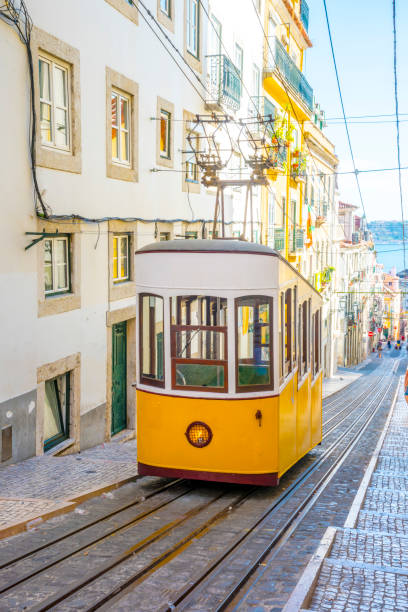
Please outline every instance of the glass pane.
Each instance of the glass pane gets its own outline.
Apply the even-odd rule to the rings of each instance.
[[[112,94],[111,98],[112,120],[112,126],[118,127],[118,113],[117,115],[118,98],[116,94]]]
[[[48,63],[40,59],[39,62],[39,76],[40,94],[40,98],[50,101],[50,88],[49,71],[50,67]]]
[[[45,291],[50,291],[53,289],[52,268],[52,240],[44,240],[44,273],[45,287]]]
[[[57,267],[57,289],[59,290],[68,288],[67,268],[67,264],[59,264]]]
[[[168,133],[168,115],[164,113],[161,113],[160,124],[160,153],[164,156],[168,157],[168,141],[167,137]]]
[[[63,433],[61,418],[57,395],[57,388],[54,380],[45,382],[45,399],[44,422],[44,441],[46,442],[55,436]]]
[[[117,159],[118,159],[119,152],[118,145],[118,131],[116,128],[112,127],[112,158]]]
[[[121,257],[121,277],[123,278],[127,278],[128,276],[128,238],[126,237],[122,237],[120,241],[120,245],[121,251],[120,255]]]
[[[62,263],[67,263],[67,240],[65,239],[56,239],[54,245],[55,243],[55,256],[56,262],[57,264]]]
[[[127,99],[121,97],[120,99],[121,105],[121,128],[124,129],[128,129],[128,100],[125,100]]]
[[[129,136],[128,132],[123,132],[122,130],[121,135],[121,160],[124,161],[129,161]]]
[[[211,296],[179,296],[171,299],[172,311],[172,324],[183,325],[196,325],[219,326],[227,326],[227,302],[226,298],[215,297]]]
[[[142,301],[142,376],[157,380],[163,380],[164,376],[163,330],[163,298],[152,296],[143,296]]]
[[[218,388],[224,388],[224,366],[220,365],[209,365],[190,363],[176,363],[176,386],[192,386]]]
[[[237,348],[238,366],[238,385],[244,386],[249,385],[266,385],[271,384],[270,361],[271,357],[270,346],[270,303],[259,297],[241,298],[237,311],[237,336],[238,344]]]
[[[225,360],[225,334],[221,332],[198,330],[190,331],[176,331],[175,336],[176,342],[175,357],[180,358],[203,359]]]
[[[41,102],[40,105],[40,124],[41,138],[42,142],[52,142],[51,127],[51,107],[49,104]]]
[[[116,237],[114,237],[113,242],[113,277],[114,279],[118,279],[118,240],[120,240]]]
[[[56,106],[67,107],[67,99],[66,92],[67,94],[66,79],[66,71],[54,65],[54,80],[53,84],[54,88],[54,102]]]
[[[55,108],[55,144],[57,145],[68,146],[68,134],[67,115],[67,111],[59,108]]]

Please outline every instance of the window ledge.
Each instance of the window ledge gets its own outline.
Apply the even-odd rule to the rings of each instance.
[[[123,299],[128,297],[132,297],[136,296],[136,285],[134,281],[123,281],[111,285],[109,295],[109,300],[112,301]]]
[[[51,295],[40,301],[38,305],[38,316],[40,317],[58,314],[80,308],[81,306],[81,299],[79,295],[74,294],[66,294],[51,296]]]
[[[58,455],[61,452],[71,447],[72,446],[76,443],[74,439],[70,438],[65,440],[55,446],[44,452],[45,455],[54,456]]]

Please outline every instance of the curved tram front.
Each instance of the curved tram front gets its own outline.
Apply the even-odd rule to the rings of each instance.
[[[281,475],[318,443],[322,436],[321,313],[321,296],[301,275],[276,252],[266,246],[231,240],[178,240],[151,244],[137,251],[135,269],[139,326],[137,334],[138,355],[137,412],[138,464],[140,474],[265,485],[277,485]]]

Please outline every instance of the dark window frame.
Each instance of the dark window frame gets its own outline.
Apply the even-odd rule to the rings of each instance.
[[[172,299],[176,300],[176,317],[180,320],[180,305],[179,298],[194,298],[202,297],[226,299],[220,296],[210,295],[212,296],[188,295],[171,296],[169,301],[170,315],[170,333],[171,355],[171,384],[173,390],[181,390],[198,391],[206,393],[228,393],[229,388],[228,373],[228,325],[223,325],[191,324],[172,323]],[[220,333],[224,334],[224,359],[205,359],[188,357],[184,358],[177,357],[177,348],[176,333],[179,331],[188,331],[192,332],[198,330]],[[178,363],[183,364],[210,365],[223,367],[224,377],[224,383],[223,387],[211,387],[195,385],[178,385],[176,378],[177,376],[176,367]],[[227,317],[228,315],[228,306],[227,308]]]
[[[71,372],[69,371],[52,379],[45,381],[45,384],[50,383],[54,383],[54,387],[57,403],[58,414],[61,431],[48,439],[44,440],[44,451],[47,451],[69,438],[70,420],[70,402]],[[62,413],[60,393],[59,392],[57,384],[57,380],[60,376],[64,376],[66,381],[65,396],[66,407],[65,424]]]
[[[72,234],[66,233],[58,233],[58,236],[49,237],[45,237],[44,242],[43,265],[45,270],[45,242],[49,239],[52,243],[60,238],[67,238],[67,265],[68,287],[67,289],[48,291],[45,290],[45,276],[44,279],[44,291],[45,299],[51,298],[68,294],[72,294],[72,259],[73,261],[72,252]],[[52,275],[54,275],[53,267],[54,263],[52,265]]]
[[[166,361],[165,356],[165,332],[164,309],[164,296],[157,294],[144,292],[139,294],[139,369],[140,367],[139,376],[140,384],[162,388],[165,388],[165,365]],[[152,297],[161,299],[163,307],[163,361],[162,365],[163,371],[163,380],[148,377],[143,374],[143,297]],[[150,359],[152,359],[152,354],[150,351]],[[151,330],[148,334],[151,335]]]
[[[243,393],[273,390],[275,383],[274,369],[273,320],[274,317],[273,306],[274,297],[256,294],[252,294],[250,295],[240,296],[234,299],[235,329],[235,371],[236,393]],[[239,368],[238,345],[238,309],[240,305],[240,300],[248,300],[251,299],[255,299],[260,303],[268,302],[269,306],[269,370],[270,382],[269,384],[239,385]]]

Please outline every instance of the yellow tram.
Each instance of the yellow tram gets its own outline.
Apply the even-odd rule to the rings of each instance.
[[[138,314],[137,417],[138,465],[140,474],[265,485],[277,485],[282,474],[322,440],[321,296],[294,268],[275,251],[266,246],[235,240],[175,240],[147,245],[136,252],[135,270]]]

